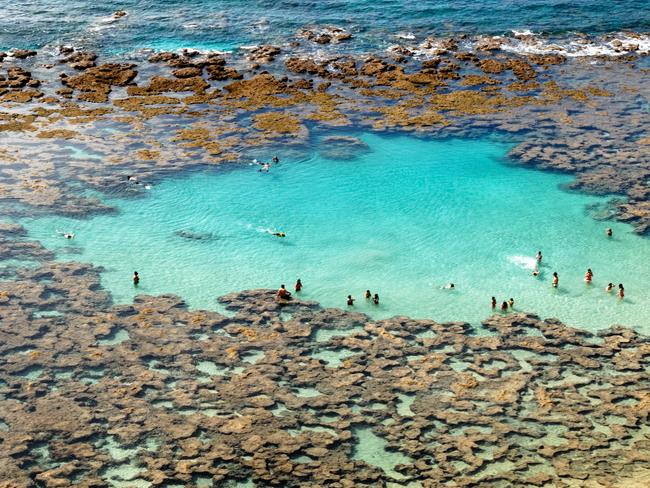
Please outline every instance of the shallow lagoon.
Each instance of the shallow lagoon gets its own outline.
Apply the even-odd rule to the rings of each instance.
[[[377,318],[401,314],[417,317],[478,322],[493,313],[488,303],[494,294],[499,302],[513,296],[516,310],[529,311],[591,329],[603,328],[615,323],[642,328],[649,314],[649,282],[638,266],[650,260],[650,243],[622,223],[596,221],[587,208],[607,200],[561,190],[571,177],[505,165],[508,145],[490,140],[432,140],[364,134],[360,136],[370,149],[348,160],[327,159],[314,150],[299,160],[286,161],[261,174],[254,165],[192,174],[187,177],[167,180],[143,192],[145,198],[108,200],[121,212],[80,221],[56,217],[23,221],[32,236],[54,250],[75,245],[81,251],[74,259],[106,267],[101,279],[116,301],[129,302],[135,294],[177,293],[193,307],[216,309],[216,297],[236,289],[289,286],[300,276],[304,284],[303,298],[315,299],[327,306],[344,306],[347,293],[357,296],[356,309]],[[627,296],[623,303],[602,291],[609,281],[625,284]],[[540,278],[530,276],[536,250],[542,250],[544,257]],[[378,308],[362,298],[366,289],[379,293],[382,302]],[[594,285],[586,286],[582,278],[588,266],[595,272]],[[143,280],[137,290],[131,283],[132,270],[138,270]],[[56,235],[56,229],[77,233],[73,242]],[[553,270],[560,274],[560,289],[552,289],[550,282]],[[273,237],[268,231],[286,231],[287,238]],[[614,239],[604,237],[605,227],[614,228]],[[448,281],[456,284],[455,291],[441,289]]]

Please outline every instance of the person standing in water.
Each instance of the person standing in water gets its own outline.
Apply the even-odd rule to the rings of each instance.
[[[491,307],[494,311],[496,309],[497,301],[495,297],[493,296],[492,295],[491,302]]]
[[[275,154],[272,159],[272,162],[275,164],[279,163],[280,160],[279,159]]]
[[[377,293],[375,293],[373,299],[374,306],[375,305],[379,305],[379,297]]]
[[[606,293],[610,293],[612,292],[614,288],[614,284],[610,282],[605,289]]]
[[[509,306],[512,310],[514,307],[514,299],[512,298],[511,297],[508,301]]]
[[[133,280],[134,286],[138,286],[140,280],[139,275],[137,271],[134,271],[133,276]]]
[[[593,275],[592,270],[589,268],[585,274],[585,275],[584,279],[587,284],[591,284],[592,283]]]
[[[557,272],[555,272],[553,273],[552,286],[555,288],[557,288],[559,284],[559,278]]]
[[[354,304],[355,299],[350,295],[348,295],[347,298],[347,305],[349,306],[353,306]]]
[[[365,298],[366,300],[370,300],[372,298],[372,294],[371,294],[370,290],[366,290],[365,294]]]
[[[538,263],[541,263],[542,259],[542,255],[541,251],[538,251],[536,255],[536,259]]]
[[[303,285],[302,284],[301,279],[297,279],[296,283],[295,284],[295,290],[297,293],[301,291]]]
[[[505,301],[503,301],[500,308],[502,312],[506,312],[508,309],[508,303]]]
[[[622,284],[619,284],[618,287],[618,298],[621,300],[623,300],[625,296],[625,293],[624,288]]]
[[[608,237],[612,237],[613,235],[613,230],[611,228],[607,228],[606,231],[606,236]]]

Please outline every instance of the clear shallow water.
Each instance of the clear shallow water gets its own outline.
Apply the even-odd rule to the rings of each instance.
[[[290,289],[297,277],[305,284],[302,296],[329,306],[344,307],[348,292],[358,298],[354,308],[380,318],[400,314],[444,320],[480,321],[491,314],[490,297],[515,299],[515,309],[533,312],[595,330],[617,323],[647,329],[650,315],[650,283],[641,266],[650,261],[650,241],[635,235],[627,225],[593,220],[585,207],[605,199],[565,192],[558,187],[571,178],[502,164],[509,145],[487,140],[429,141],[411,137],[386,137],[363,134],[370,151],[348,161],[328,160],[313,152],[301,160],[283,162],[265,175],[252,166],[240,166],[161,182],[146,193],[146,198],[111,201],[121,212],[81,221],[56,217],[22,221],[32,237],[61,252],[60,259],[70,259],[64,248],[76,246],[81,251],[73,259],[103,266],[102,282],[119,302],[129,302],[136,293],[154,294],[172,292],[184,297],[192,307],[216,308],[216,297],[234,290],[285,285]],[[602,291],[609,281],[625,284],[627,296],[623,303]],[[537,249],[545,254],[540,278],[530,275]],[[382,302],[377,308],[362,297],[366,289],[379,293]],[[594,284],[588,287],[582,280],[588,266],[594,271]],[[77,233],[72,242],[56,235],[56,229]],[[135,269],[141,274],[141,285],[134,289],[130,278]],[[552,271],[559,271],[560,288],[551,288]],[[286,232],[287,238],[272,237],[266,230]],[[607,240],[603,231],[611,225],[615,238]],[[450,281],[456,284],[456,290],[440,289]]]
[[[392,43],[396,29],[421,35],[476,34],[502,34],[514,29],[525,29],[554,34],[573,32],[599,33],[626,30],[650,30],[650,11],[645,0],[619,0],[613,3],[602,0],[453,0],[435,0],[424,2],[412,0],[299,1],[241,0],[199,0],[191,2],[180,0],[127,0],[105,3],[82,0],[27,0],[23,2],[3,2],[3,14],[0,18],[0,48],[21,47],[37,48],[67,43],[105,52],[128,51],[143,48],[168,49],[190,48],[201,49],[227,49],[251,43],[282,42],[306,24],[335,24],[355,32],[359,46]],[[114,23],[110,17],[117,8],[128,11],[129,16]]]

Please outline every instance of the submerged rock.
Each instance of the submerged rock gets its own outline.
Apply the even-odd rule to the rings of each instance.
[[[208,232],[199,232],[188,230],[181,230],[174,232],[174,236],[175,235],[184,239],[199,241],[205,241],[212,240],[216,237],[212,233]]]
[[[351,160],[356,158],[363,154],[370,152],[370,148],[363,140],[349,136],[329,136],[324,139],[320,151],[319,150],[321,157],[329,159],[340,160]]]

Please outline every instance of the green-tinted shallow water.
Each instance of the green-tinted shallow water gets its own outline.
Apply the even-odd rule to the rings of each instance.
[[[172,292],[181,295],[192,307],[216,308],[215,297],[237,289],[290,286],[300,276],[305,286],[302,296],[329,306],[344,306],[348,292],[357,297],[355,309],[380,317],[400,314],[444,320],[480,321],[491,314],[490,297],[494,295],[500,302],[513,296],[516,309],[562,319],[570,324],[595,329],[618,323],[650,331],[650,295],[643,265],[650,260],[650,241],[633,234],[630,226],[595,221],[585,207],[606,200],[560,190],[559,186],[571,178],[503,165],[508,146],[488,140],[427,141],[409,137],[388,137],[366,134],[361,137],[372,150],[348,161],[328,160],[313,152],[300,161],[284,161],[265,175],[252,166],[193,175],[163,182],[147,191],[146,199],[111,200],[121,213],[82,220],[47,218],[24,221],[32,237],[55,249],[75,245],[82,252],[72,258],[104,266],[103,283],[118,301],[130,301],[135,294]],[[609,281],[625,284],[627,296],[623,303],[603,291]],[[540,278],[530,276],[537,249],[545,254]],[[367,288],[381,296],[378,308],[362,299]],[[588,266],[594,271],[594,285],[586,286],[582,278]],[[142,282],[136,290],[130,281],[133,270],[139,270]],[[77,233],[71,242],[56,234],[56,229]],[[560,288],[551,288],[552,271],[560,273]],[[287,232],[284,239],[267,234],[267,229]],[[607,239],[603,233],[607,226],[614,228],[614,239]],[[440,289],[448,282],[456,283],[455,291]],[[71,259],[70,254],[60,253],[60,259]]]

